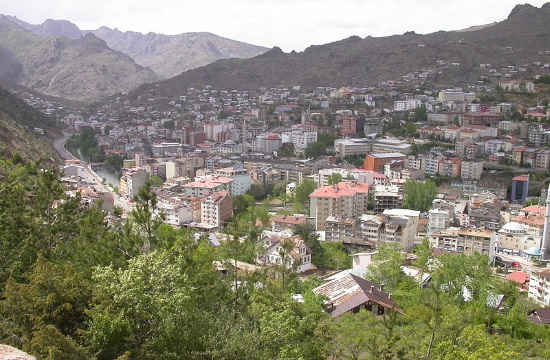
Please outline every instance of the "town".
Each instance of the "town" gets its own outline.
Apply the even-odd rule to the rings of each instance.
[[[467,88],[431,89],[425,79],[434,70],[424,69],[397,80],[380,83],[378,87],[356,88],[319,88],[306,92],[299,86],[245,91],[216,89],[208,85],[190,89],[175,99],[157,98],[153,91],[149,98],[132,100],[121,93],[96,111],[69,109],[29,97],[27,102],[57,116],[67,134],[75,139],[85,133],[91,134],[95,146],[81,154],[82,161],[75,158],[65,161],[63,181],[75,188],[92,187],[81,193],[86,202],[102,200],[104,209],[111,214],[118,209],[125,213],[132,208],[132,200],[152,174],[161,181],[155,191],[159,201],[154,213],[171,226],[192,228],[199,233],[210,233],[214,244],[225,238],[225,227],[236,213],[235,198],[248,194],[268,210],[269,222],[258,222],[257,243],[262,249],[255,258],[256,265],[281,264],[280,245],[284,239],[291,239],[297,256],[287,260],[290,267],[303,274],[314,273],[313,254],[301,237],[293,234],[295,227],[309,224],[320,242],[343,244],[360,266],[353,271],[363,272],[380,245],[392,243],[407,253],[427,239],[434,252],[444,253],[487,254],[492,264],[516,268],[506,273],[533,301],[543,306],[550,306],[550,271],[544,269],[548,240],[547,188],[540,185],[550,173],[550,116],[547,103],[524,103],[538,90],[534,82],[548,80],[550,64],[534,63],[502,67],[480,64],[488,74]],[[91,168],[104,174],[106,163],[117,164],[111,171],[120,172],[116,181],[90,186],[95,181],[84,174]],[[80,151],[78,142],[69,140],[73,153]]]

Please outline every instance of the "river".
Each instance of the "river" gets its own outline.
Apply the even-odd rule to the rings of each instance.
[[[113,187],[119,187],[119,178],[117,178],[116,174],[112,173],[101,167],[98,168],[94,169],[94,171],[97,175],[106,180],[107,184],[109,184]]]

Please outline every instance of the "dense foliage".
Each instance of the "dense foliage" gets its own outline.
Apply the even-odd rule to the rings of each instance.
[[[231,259],[251,261],[255,254],[255,241],[261,228],[268,226],[266,210],[247,196],[240,199],[239,214],[227,225],[227,240],[215,249],[204,236],[197,240],[188,232],[171,228],[151,215],[157,204],[148,184],[135,198],[136,207],[127,221],[107,219],[97,206],[81,207],[79,196],[67,197],[55,171],[40,169],[37,164],[5,161],[1,167],[0,200],[0,342],[16,346],[42,359],[418,359],[507,359],[512,358],[549,359],[550,330],[525,321],[526,308],[515,287],[492,276],[485,256],[447,256],[431,260],[427,244],[418,247],[416,266],[431,272],[432,282],[425,288],[400,270],[404,255],[388,246],[379,249],[380,256],[370,270],[369,279],[385,284],[405,314],[376,317],[369,313],[350,314],[334,319],[322,311],[322,299],[316,298],[311,291],[320,282],[317,278],[301,279],[291,270],[277,266],[253,273],[234,272]],[[320,245],[308,226],[296,229],[317,254],[315,260],[320,266],[349,267],[349,257],[336,244]],[[488,305],[491,294],[505,294],[505,300],[500,310]],[[212,264],[216,262],[230,271],[225,276]],[[303,294],[303,304],[292,300],[292,294]]]

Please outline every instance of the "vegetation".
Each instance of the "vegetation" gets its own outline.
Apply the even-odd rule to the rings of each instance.
[[[424,182],[419,182],[415,180],[409,179],[403,185],[404,200],[403,207],[409,209],[425,212],[431,208],[432,202],[435,198],[437,192],[436,183],[429,179]]]

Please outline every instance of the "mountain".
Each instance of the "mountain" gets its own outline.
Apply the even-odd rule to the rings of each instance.
[[[38,160],[40,157],[48,161],[58,158],[51,143],[54,138],[61,136],[61,133],[55,125],[55,121],[49,118],[26,103],[22,100],[3,88],[0,88],[0,151],[3,156],[13,156],[17,151],[25,160]],[[39,135],[34,132],[35,128],[44,129],[44,135]]]
[[[160,79],[153,71],[136,64],[132,58],[127,55],[109,48],[105,42],[91,33],[77,39],[70,39],[64,36],[44,38],[26,29],[6,16],[0,15],[0,78],[10,82],[26,86],[45,94],[77,100],[93,100],[108,96],[118,92],[131,90],[141,84],[153,82]],[[48,31],[58,27],[47,25],[47,21],[42,28]],[[65,28],[72,28],[66,24]],[[63,32],[58,28],[57,32]]]
[[[252,45],[218,36],[210,33],[201,32],[193,33],[185,33],[177,35],[166,35],[153,33],[143,34],[135,32],[124,32],[106,27],[102,27],[91,32],[106,42],[109,47],[129,55],[139,64],[150,68],[157,74],[165,78],[169,78],[180,74],[185,71],[205,65],[220,59],[235,58],[250,58],[266,52],[268,48]]]
[[[220,59],[235,58],[250,58],[266,52],[268,48],[253,45],[221,37],[214,34],[203,32],[194,32],[175,35],[167,35],[152,33],[143,34],[129,31],[124,32],[106,27],[101,27],[95,30],[81,30],[74,24],[66,20],[46,20],[43,24],[37,25],[30,24],[11,16],[7,16],[11,21],[28,30],[44,38],[63,36],[73,39],[78,39],[88,33],[92,33],[106,42],[109,47],[128,55],[142,66],[151,68],[156,74],[165,79],[178,75],[185,71],[205,65]]]
[[[387,37],[353,37],[332,43],[310,47],[300,53],[284,53],[278,47],[254,58],[243,60],[237,59],[221,60],[206,66],[188,71],[178,76],[155,84],[155,93],[159,96],[175,96],[190,87],[206,84],[225,89],[250,89],[262,87],[302,85],[307,88],[319,86],[361,86],[374,85],[381,81],[400,79],[404,75],[423,69],[435,69],[428,79],[431,83],[443,86],[472,83],[478,81],[480,64],[492,64],[501,66],[520,65],[537,60],[544,63],[550,61],[550,26],[550,2],[539,8],[528,5],[517,5],[507,19],[487,27],[465,32],[450,31],[421,35],[413,32]],[[153,86],[143,86],[131,94],[136,96],[150,91]],[[461,65],[452,67],[452,63]]]

